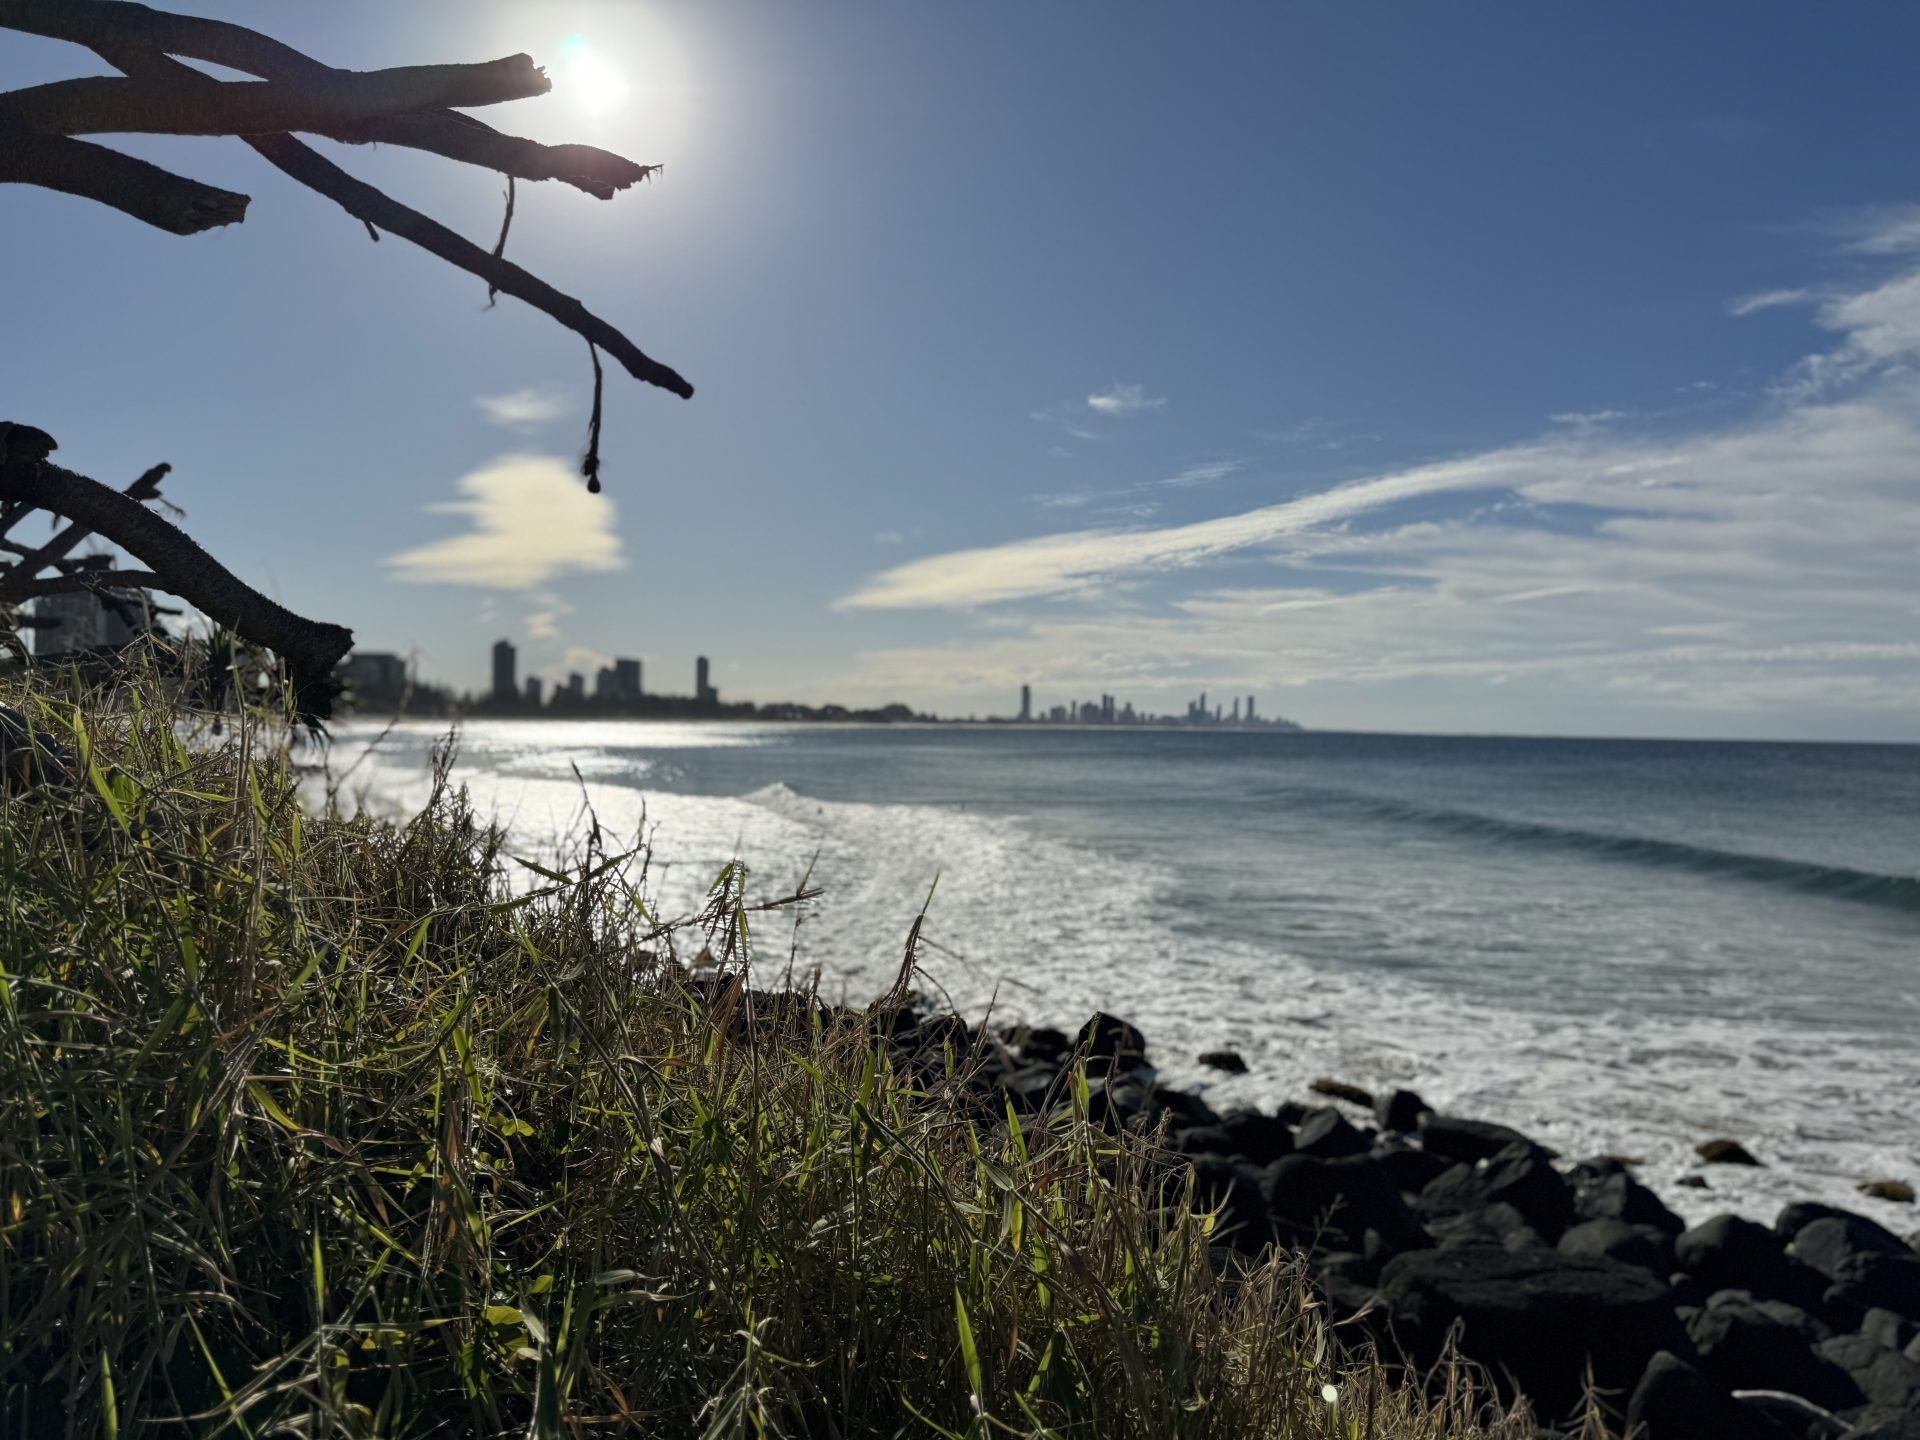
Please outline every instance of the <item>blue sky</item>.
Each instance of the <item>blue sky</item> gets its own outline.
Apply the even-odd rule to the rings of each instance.
[[[1024,680],[1043,704],[1110,691],[1157,710],[1199,691],[1246,693],[1315,727],[1920,739],[1920,86],[1920,10],[1762,3],[1619,6],[462,4],[189,7],[259,24],[327,62],[358,68],[528,52],[555,72],[554,94],[487,111],[489,123],[547,140],[589,140],[666,167],[660,181],[603,203],[557,185],[523,185],[509,253],[613,320],[699,387],[687,403],[609,373],[602,498],[572,478],[584,431],[589,365],[578,339],[394,238],[374,246],[354,222],[232,141],[127,139],[113,144],[255,197],[245,224],[182,240],[72,198],[9,186],[0,231],[10,276],[5,410],[58,435],[67,465],[121,483],[161,458],[199,539],[291,607],[353,626],[363,647],[414,652],[425,675],[477,688],[498,636],[548,676],[637,653],[652,688],[691,689],[693,655],[711,654],[725,694],[1004,713]],[[498,230],[500,179],[427,156],[318,144],[355,172],[484,242]],[[83,51],[6,35],[0,84],[99,71]],[[579,54],[629,87],[611,97]]]

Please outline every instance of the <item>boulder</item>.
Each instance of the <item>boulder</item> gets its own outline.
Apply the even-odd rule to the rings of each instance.
[[[1903,1353],[1910,1359],[1920,1364],[1920,1338],[1916,1338],[1908,1344]]]
[[[1275,1235],[1261,1191],[1261,1172],[1252,1166],[1219,1154],[1201,1154],[1190,1157],[1195,1179],[1195,1201],[1201,1207],[1219,1212],[1218,1226],[1212,1238],[1247,1254],[1256,1253],[1271,1243]]]
[[[1905,1351],[1920,1334],[1920,1322],[1884,1308],[1873,1308],[1868,1311],[1859,1328],[1859,1333],[1872,1339],[1885,1348],[1896,1351]]]
[[[1909,1206],[1915,1204],[1915,1191],[1912,1185],[1905,1181],[1894,1179],[1883,1179],[1861,1183],[1856,1187],[1862,1194],[1872,1198]]]
[[[1573,1219],[1573,1192],[1540,1150],[1523,1141],[1514,1143],[1481,1165],[1458,1164],[1425,1187],[1415,1202],[1415,1209],[1428,1219],[1457,1215],[1498,1203],[1510,1204],[1548,1244],[1557,1241]]]
[[[1586,1220],[1566,1230],[1560,1237],[1556,1248],[1563,1255],[1578,1258],[1602,1257],[1646,1269],[1657,1275],[1669,1275],[1674,1269],[1674,1238],[1651,1226],[1630,1224],[1620,1219]]]
[[[1869,1407],[1848,1417],[1849,1427],[1839,1440],[1920,1440],[1920,1415],[1910,1411],[1879,1407]]]
[[[1704,1162],[1712,1164],[1727,1164],[1760,1167],[1762,1163],[1738,1141],[1725,1138],[1716,1138],[1701,1143],[1695,1147],[1695,1152]]]
[[[1168,1133],[1169,1148],[1189,1156],[1207,1153],[1231,1156],[1235,1151],[1231,1135],[1222,1125],[1194,1125],[1171,1128]]]
[[[1823,1274],[1834,1277],[1841,1261],[1848,1256],[1859,1253],[1876,1253],[1894,1256],[1908,1256],[1912,1253],[1895,1234],[1868,1218],[1843,1210],[1809,1220],[1794,1233],[1790,1252]]]
[[[1097,1011],[1079,1031],[1074,1044],[1088,1056],[1114,1059],[1138,1064],[1146,1059],[1147,1047],[1143,1033],[1128,1021]]]
[[[1688,1341],[1673,1313],[1671,1293],[1664,1282],[1642,1270],[1609,1260],[1563,1257],[1544,1249],[1517,1251],[1480,1245],[1401,1254],[1383,1266],[1379,1293],[1390,1314],[1395,1335],[1419,1364],[1437,1361],[1456,1323],[1463,1354],[1488,1366],[1532,1399],[1538,1413],[1549,1417],[1565,1414],[1580,1402],[1587,1366],[1601,1387],[1631,1388],[1656,1352],[1685,1350]]]
[[[1649,1362],[1628,1400],[1626,1433],[1644,1440],[1758,1440],[1773,1433],[1783,1436],[1790,1432],[1756,1428],[1755,1417],[1724,1387],[1670,1351],[1660,1351]]]
[[[1197,1057],[1199,1064],[1229,1074],[1237,1075],[1247,1073],[1249,1067],[1243,1057],[1233,1050],[1223,1048],[1204,1052]]]
[[[1345,1243],[1325,1243],[1320,1248],[1364,1251],[1367,1231],[1373,1231],[1394,1251],[1430,1246],[1433,1242],[1388,1175],[1363,1154],[1335,1159],[1298,1154],[1281,1158],[1263,1172],[1260,1186],[1270,1214],[1297,1233]]]
[[[1415,1092],[1405,1089],[1397,1089],[1374,1096],[1375,1121],[1384,1132],[1411,1132],[1417,1129],[1420,1117],[1424,1113],[1430,1113],[1431,1107]]]
[[[1634,1225],[1646,1225],[1677,1238],[1686,1228],[1684,1221],[1664,1204],[1655,1192],[1622,1168],[1612,1173],[1599,1175],[1576,1173],[1575,1214],[1586,1219],[1618,1219]]]
[[[1818,1307],[1826,1286],[1821,1277],[1789,1258],[1780,1237],[1763,1225],[1726,1213],[1685,1231],[1675,1241],[1675,1265],[1696,1277],[1709,1293],[1724,1289],[1745,1289],[1764,1297],[1785,1300],[1804,1307]]]
[[[1350,1103],[1371,1110],[1375,1102],[1372,1092],[1362,1087],[1328,1077],[1320,1077],[1310,1082],[1308,1089],[1313,1092]]]
[[[1348,1122],[1338,1110],[1330,1105],[1310,1112],[1301,1122],[1294,1135],[1294,1148],[1299,1153],[1332,1158],[1361,1154],[1371,1149],[1371,1137]]]
[[[1829,1305],[1862,1312],[1883,1307],[1909,1319],[1920,1320],[1920,1259],[1909,1252],[1893,1255],[1875,1252],[1857,1252],[1841,1259],[1832,1272],[1833,1285],[1827,1293]]]
[[[1155,1112],[1170,1111],[1175,1126],[1217,1125],[1221,1117],[1198,1096],[1190,1092],[1156,1083],[1151,1088],[1151,1100]]]
[[[1490,1158],[1510,1144],[1517,1142],[1531,1143],[1519,1132],[1508,1127],[1487,1122],[1451,1117],[1429,1112],[1418,1117],[1418,1129],[1423,1147],[1430,1152],[1457,1161],[1471,1162]]]
[[[1830,1218],[1843,1218],[1853,1213],[1841,1208],[1819,1202],[1797,1201],[1784,1206],[1773,1223],[1774,1232],[1790,1243],[1803,1228],[1817,1219]]]
[[[1844,1368],[1814,1351],[1801,1327],[1751,1301],[1733,1300],[1709,1306],[1689,1317],[1686,1327],[1705,1373],[1729,1389],[1779,1389],[1798,1395],[1832,1411],[1863,1404],[1864,1397]]]
[[[1455,1248],[1480,1244],[1494,1244],[1513,1251],[1548,1249],[1547,1243],[1514,1206],[1504,1203],[1495,1203],[1453,1215],[1427,1219],[1427,1229],[1441,1248]]]
[[[1376,1145],[1372,1153],[1377,1164],[1389,1173],[1402,1192],[1416,1195],[1428,1184],[1454,1167],[1456,1163],[1436,1154],[1398,1142],[1386,1142]]]
[[[1220,1127],[1229,1136],[1232,1151],[1263,1167],[1293,1151],[1292,1129],[1282,1118],[1249,1108],[1231,1111],[1221,1117]]]
[[[1920,1366],[1900,1353],[1888,1350],[1863,1334],[1833,1337],[1820,1343],[1818,1350],[1822,1357],[1846,1370],[1869,1405],[1897,1408],[1911,1408],[1920,1414]]]
[[[1029,1062],[1057,1067],[1072,1050],[1073,1042],[1064,1032],[1052,1027],[1040,1027],[1022,1032],[1019,1036],[1018,1047],[1023,1058]]]

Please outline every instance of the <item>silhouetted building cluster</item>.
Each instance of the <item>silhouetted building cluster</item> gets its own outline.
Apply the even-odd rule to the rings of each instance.
[[[1184,715],[1162,715],[1137,711],[1131,702],[1121,704],[1112,694],[1102,694],[1097,700],[1085,701],[1073,700],[1038,715],[1033,711],[1030,685],[1021,685],[1018,723],[1128,726],[1253,728],[1299,730],[1297,723],[1278,717],[1268,719],[1257,715],[1255,696],[1250,696],[1233,698],[1230,711],[1219,701],[1210,706],[1205,691],[1187,704]]]

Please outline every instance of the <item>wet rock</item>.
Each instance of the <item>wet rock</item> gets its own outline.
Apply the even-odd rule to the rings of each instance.
[[[1920,1414],[1883,1407],[1870,1407],[1848,1417],[1850,1425],[1839,1440],[1920,1440]]]
[[[1019,1039],[1018,1048],[1023,1058],[1031,1062],[1057,1067],[1072,1050],[1073,1042],[1064,1032],[1052,1027],[1041,1027],[1024,1031]]]
[[[1310,1082],[1308,1089],[1314,1093],[1347,1102],[1370,1110],[1374,1103],[1372,1092],[1362,1087],[1328,1077],[1320,1077]]]
[[[1326,1106],[1310,1112],[1300,1124],[1294,1135],[1294,1148],[1299,1153],[1330,1158],[1363,1154],[1371,1148],[1371,1137],[1350,1124],[1334,1107]]]
[[[1832,1272],[1834,1283],[1827,1293],[1829,1304],[1865,1312],[1874,1308],[1884,1308],[1911,1319],[1920,1320],[1920,1259],[1909,1252],[1895,1255],[1872,1252],[1857,1252],[1841,1259]]]
[[[1219,1125],[1221,1117],[1197,1095],[1157,1083],[1151,1087],[1151,1099],[1155,1113],[1170,1112],[1175,1126]]]
[[[1292,1128],[1280,1117],[1249,1108],[1233,1110],[1221,1117],[1220,1126],[1230,1137],[1231,1152],[1243,1155],[1252,1162],[1264,1166],[1293,1151]]]
[[[1389,1173],[1402,1192],[1416,1195],[1428,1184],[1454,1167],[1455,1162],[1397,1140],[1388,1140],[1384,1137],[1375,1146],[1372,1153],[1376,1163]]]
[[[1271,1215],[1310,1237],[1327,1232],[1324,1248],[1363,1251],[1367,1230],[1378,1232],[1384,1243],[1396,1251],[1429,1246],[1434,1243],[1386,1173],[1363,1154],[1334,1159],[1298,1153],[1278,1160],[1262,1173],[1262,1191]]]
[[[1763,1432],[1768,1436],[1791,1436],[1798,1440],[1840,1440],[1848,1428],[1847,1423],[1828,1410],[1798,1396],[1779,1390],[1743,1390],[1734,1392],[1734,1398],[1757,1420],[1765,1420],[1775,1427]]]
[[[1789,1203],[1780,1211],[1773,1224],[1774,1232],[1790,1242],[1798,1235],[1799,1231],[1815,1220],[1827,1218],[1843,1218],[1853,1213],[1838,1207],[1818,1202],[1802,1201]]]
[[[1920,1366],[1898,1352],[1888,1350],[1864,1335],[1832,1337],[1820,1343],[1817,1350],[1823,1359],[1844,1369],[1869,1405],[1899,1409],[1911,1408],[1920,1414]]]
[[[1915,1204],[1915,1190],[1908,1182],[1892,1179],[1884,1179],[1860,1183],[1856,1188],[1865,1196],[1903,1205]]]
[[[1396,1132],[1411,1132],[1416,1131],[1421,1114],[1430,1112],[1431,1107],[1415,1092],[1403,1088],[1375,1096],[1374,1107],[1376,1122],[1383,1131]]]
[[[1550,1248],[1547,1243],[1514,1206],[1503,1202],[1439,1218],[1422,1217],[1440,1249],[1468,1246],[1493,1244],[1510,1251],[1535,1251]]]
[[[1249,1067],[1243,1057],[1233,1050],[1223,1048],[1202,1053],[1198,1057],[1198,1064],[1229,1074],[1237,1075],[1247,1073]]]
[[[1738,1141],[1725,1138],[1717,1138],[1703,1142],[1695,1147],[1696,1154],[1704,1161],[1711,1164],[1727,1164],[1759,1167],[1762,1163]]]
[[[1598,1385],[1626,1390],[1637,1382],[1656,1352],[1686,1350],[1687,1339],[1672,1311],[1672,1294],[1664,1282],[1640,1269],[1608,1260],[1567,1258],[1546,1250],[1514,1251],[1482,1245],[1401,1254],[1383,1266],[1379,1292],[1391,1315],[1395,1334],[1419,1363],[1431,1363],[1439,1357],[1453,1325],[1459,1324],[1461,1351],[1511,1381],[1548,1417],[1565,1414],[1579,1402],[1588,1364]]]
[[[1920,1334],[1920,1322],[1884,1308],[1873,1308],[1868,1311],[1861,1324],[1859,1333],[1870,1338],[1885,1348],[1896,1351],[1905,1351]]]
[[[1650,1360],[1628,1400],[1626,1432],[1649,1440],[1758,1440],[1769,1432],[1756,1429],[1754,1416],[1721,1385],[1670,1351],[1661,1351]]]
[[[1523,1141],[1514,1143],[1481,1165],[1457,1165],[1421,1190],[1414,1207],[1424,1217],[1435,1218],[1456,1215],[1499,1203],[1511,1205],[1548,1244],[1558,1241],[1575,1215],[1573,1191],[1540,1151]]]
[[[1686,1325],[1704,1373],[1730,1389],[1782,1389],[1834,1411],[1862,1404],[1865,1397],[1843,1367],[1812,1350],[1803,1327],[1757,1303],[1738,1299],[1712,1304],[1690,1317]]]
[[[1827,1287],[1821,1276],[1789,1257],[1779,1236],[1768,1228],[1733,1214],[1718,1216],[1682,1233],[1675,1241],[1675,1264],[1696,1277],[1709,1292],[1726,1289],[1745,1289],[1763,1297],[1781,1299],[1806,1307],[1818,1306]]]
[[[1619,1219],[1604,1218],[1584,1221],[1566,1230],[1560,1237],[1556,1248],[1562,1255],[1585,1258],[1602,1257],[1637,1266],[1658,1275],[1669,1275],[1674,1269],[1674,1238],[1651,1225],[1633,1225]]]
[[[1418,1129],[1423,1149],[1456,1161],[1472,1162],[1490,1158],[1514,1142],[1533,1143],[1521,1133],[1508,1127],[1488,1122],[1458,1118],[1430,1112],[1418,1118]]]
[[[1126,1020],[1097,1011],[1083,1026],[1076,1037],[1075,1045],[1091,1057],[1108,1058],[1137,1064],[1144,1060],[1147,1053],[1145,1037],[1139,1029]]]
[[[1655,1192],[1622,1168],[1587,1180],[1576,1172],[1575,1213],[1583,1219],[1617,1219],[1633,1225],[1646,1225],[1675,1237],[1686,1229],[1684,1221],[1664,1204]]]
[[[1176,1151],[1190,1155],[1205,1153],[1228,1155],[1235,1153],[1232,1137],[1222,1125],[1197,1125],[1172,1129],[1168,1135],[1169,1146]]]
[[[1836,1278],[1838,1266],[1849,1255],[1875,1253],[1898,1257],[1912,1254],[1898,1237],[1869,1218],[1844,1211],[1836,1211],[1805,1223],[1795,1232],[1791,1247],[1792,1254],[1829,1277]]]
[[[1036,1114],[1043,1110],[1055,1095],[1060,1073],[1049,1065],[1031,1065],[1016,1071],[1008,1078],[1006,1089],[1015,1106],[1021,1113]]]

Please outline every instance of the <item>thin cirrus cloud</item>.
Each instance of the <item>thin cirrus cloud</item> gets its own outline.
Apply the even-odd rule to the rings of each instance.
[[[1737,421],[1652,436],[1601,414],[1567,415],[1538,439],[1372,476],[1249,510],[1176,526],[1087,528],[921,558],[877,573],[839,603],[846,610],[995,610],[948,643],[868,652],[848,680],[848,692],[1004,691],[1041,674],[1068,693],[1121,685],[1144,692],[1303,686],[1399,685],[1535,688],[1536,706],[1577,705],[1575,724],[1610,708],[1723,715],[1800,710],[1902,716],[1920,711],[1920,586],[1913,578],[1920,526],[1920,263],[1815,301],[1812,322],[1835,338],[1798,362],[1766,401]],[[1896,256],[1916,248],[1900,235],[1854,239],[1857,253]],[[1241,559],[1235,586],[1221,583],[1219,561]],[[1268,567],[1253,580],[1244,561]]]
[[[390,556],[386,562],[395,579],[412,583],[465,585],[513,590],[534,589],[565,573],[619,570],[626,565],[612,504],[606,497],[590,495],[570,464],[556,456],[504,455],[455,482],[462,498],[429,506],[429,512],[465,517],[466,530]]]
[[[555,387],[526,387],[501,395],[475,397],[474,402],[490,423],[509,429],[531,429],[566,417],[574,408],[569,395]]]
[[[1116,383],[1107,390],[1088,395],[1086,405],[1098,414],[1111,417],[1125,417],[1161,409],[1167,404],[1165,398],[1146,395],[1143,385]]]

